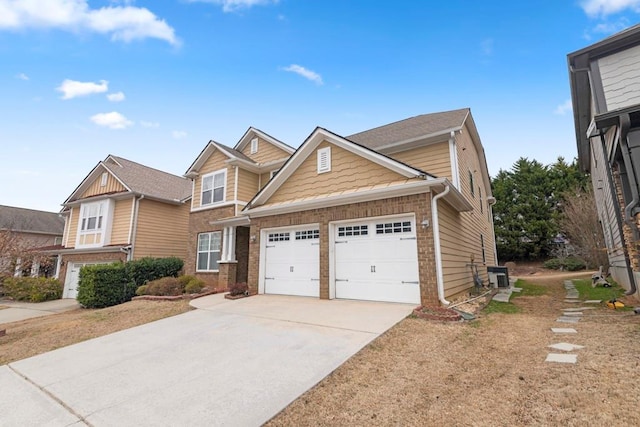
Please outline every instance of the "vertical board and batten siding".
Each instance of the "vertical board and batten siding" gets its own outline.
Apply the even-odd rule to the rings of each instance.
[[[115,201],[110,242],[111,245],[124,245],[129,244],[129,232],[131,223],[132,207],[135,202],[135,198],[132,197],[127,199]]]
[[[99,175],[89,187],[79,198],[80,199],[98,195],[103,194],[111,194],[119,192],[127,191],[126,189],[114,176],[107,172],[107,181],[105,186],[101,185],[102,174]]]
[[[67,248],[76,246],[76,242],[79,220],[80,210],[80,206],[71,208],[71,219],[69,222],[68,235],[68,239],[65,239],[66,244]]]
[[[420,169],[437,177],[447,178],[452,181],[451,172],[451,161],[448,141],[412,149],[397,153],[390,154],[389,156],[397,160],[416,168]]]
[[[184,260],[187,254],[189,211],[189,204],[173,205],[152,200],[142,199],[139,204],[135,239],[134,244],[134,259],[145,257],[164,257],[175,256]]]
[[[276,203],[339,192],[405,180],[405,177],[389,169],[333,144],[323,141],[302,163],[293,173],[276,191],[266,203]],[[331,147],[331,171],[323,173],[317,173],[317,150],[327,147]]]
[[[600,71],[601,79],[608,111],[640,104],[640,46],[635,46],[628,49],[598,59],[598,64]]]
[[[465,291],[473,286],[473,276],[470,265],[472,253],[479,273],[485,284],[488,283],[487,266],[494,265],[495,255],[495,245],[488,205],[486,200],[490,183],[485,182],[480,166],[479,155],[467,129],[465,125],[462,133],[457,136],[458,161],[460,174],[461,192],[472,205],[474,210],[467,212],[457,212],[443,201],[439,202],[440,237],[443,262],[443,272],[445,291],[445,295],[449,297]],[[472,196],[468,171],[474,172],[474,194]],[[481,234],[483,234],[486,264],[482,263],[482,255]],[[482,201],[478,190],[479,186],[482,190]],[[479,204],[483,204],[482,213]]]
[[[241,152],[253,160],[258,163],[265,163],[290,157],[289,153],[263,139],[258,137],[258,151],[251,155],[251,141],[246,145]]]
[[[233,201],[234,197],[235,171],[233,166],[230,166],[225,163],[229,158],[219,151],[215,150],[211,156],[207,159],[198,172],[199,175],[195,178],[194,182],[193,207],[197,209],[201,207],[201,199],[202,177],[210,173],[223,169],[227,169],[225,196],[227,202]],[[215,207],[215,205],[210,205],[208,206]]]
[[[238,191],[237,200],[247,202],[251,200],[259,190],[259,176],[252,172],[240,168],[238,171]]]

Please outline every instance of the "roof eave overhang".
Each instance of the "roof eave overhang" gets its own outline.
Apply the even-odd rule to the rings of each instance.
[[[241,216],[209,221],[209,224],[215,226],[247,226],[250,224],[250,220],[248,216],[242,214]]]
[[[74,254],[100,253],[107,253],[120,252],[124,248],[128,247],[130,245],[119,245],[117,246],[102,247],[88,248],[83,248],[75,249],[77,248],[62,249],[58,249],[47,251],[43,251],[43,253],[54,254],[59,254],[63,255]]]
[[[454,127],[429,134],[423,135],[405,140],[400,141],[381,146],[376,148],[375,150],[385,154],[389,154],[410,149],[414,145],[417,147],[434,143],[446,141],[450,136],[451,132],[457,132],[461,130],[463,125]]]
[[[445,187],[449,185],[450,191],[443,199],[459,212],[470,211],[473,207],[455,187],[446,179],[421,180],[409,183],[359,192],[353,192],[332,196],[278,205],[268,205],[244,209],[243,213],[250,217],[260,217],[290,213],[306,210],[331,207],[371,201],[394,197],[399,197],[431,192],[433,189],[437,192],[444,191]]]

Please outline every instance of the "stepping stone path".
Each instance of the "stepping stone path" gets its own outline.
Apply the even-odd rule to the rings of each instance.
[[[556,321],[560,323],[578,323],[583,315],[583,310],[593,309],[593,307],[576,307],[572,308],[567,308],[563,309],[563,315],[559,317]],[[565,303],[577,303],[584,304],[591,303],[595,304],[596,300],[591,300],[582,302],[579,298],[579,293],[572,281],[568,280],[564,282],[564,287],[567,292]],[[549,353],[544,362],[577,364],[577,354]],[[568,352],[585,348],[582,346],[563,342],[547,346],[553,349]],[[570,328],[550,328],[554,334],[576,334],[577,330]],[[601,301],[597,301],[599,304]]]

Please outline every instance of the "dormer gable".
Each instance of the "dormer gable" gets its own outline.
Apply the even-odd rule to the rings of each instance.
[[[288,158],[295,152],[294,148],[258,129],[250,127],[236,145],[234,149],[240,152],[259,164],[263,164],[279,160]]]

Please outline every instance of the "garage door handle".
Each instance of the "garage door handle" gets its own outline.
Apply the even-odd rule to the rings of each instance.
[[[348,241],[335,241],[335,244],[342,243],[348,243]]]
[[[310,280],[313,281],[320,281],[319,277],[318,279],[311,278]]]
[[[319,245],[319,242],[315,243],[311,243],[311,245]]]
[[[419,284],[419,281],[401,281],[402,284]]]
[[[268,248],[272,248],[276,246],[274,245],[267,245],[264,247]]]
[[[416,237],[409,237],[407,238],[400,238],[400,240],[416,240]]]
[[[336,282],[347,282],[350,280],[346,279],[335,279]]]
[[[265,277],[265,280],[273,280],[276,278],[270,277]]]

